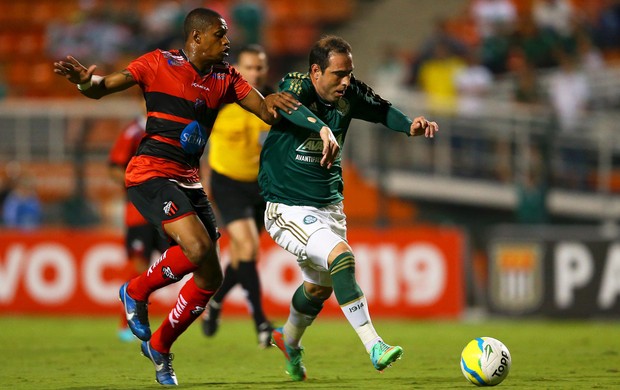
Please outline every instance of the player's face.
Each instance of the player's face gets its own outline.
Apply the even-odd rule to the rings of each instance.
[[[200,55],[205,61],[213,63],[220,62],[222,61],[228,56],[230,48],[230,42],[227,36],[228,29],[225,19],[220,18],[215,22],[206,30],[201,33],[198,49]]]
[[[260,89],[265,86],[268,70],[267,59],[265,53],[260,53],[244,52],[240,54],[236,67],[244,78],[255,88]]]
[[[353,70],[353,63],[351,54],[337,53],[332,53],[329,58],[329,62],[327,67],[322,73],[317,64],[312,66],[312,80],[317,92],[322,99],[330,103],[335,103],[343,96],[350,83]]]

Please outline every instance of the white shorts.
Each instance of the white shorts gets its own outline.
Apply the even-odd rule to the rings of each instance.
[[[342,202],[322,208],[307,206],[290,206],[279,203],[267,202],[265,214],[265,226],[270,235],[279,246],[296,256],[305,281],[322,286],[330,287],[332,284],[327,262],[329,254],[336,245],[341,242],[346,242],[346,217],[343,211],[343,206]]]

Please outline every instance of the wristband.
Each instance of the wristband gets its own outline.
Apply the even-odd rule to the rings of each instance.
[[[92,87],[95,84],[99,84],[103,78],[102,76],[96,75],[92,75],[90,79],[86,82],[78,84],[75,85],[77,85],[77,89],[81,91],[85,91]]]
[[[86,82],[78,84],[76,84],[79,91],[85,91],[92,87],[92,78]]]

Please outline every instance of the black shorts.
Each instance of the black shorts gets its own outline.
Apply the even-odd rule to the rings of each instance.
[[[206,194],[202,188],[196,189],[189,189],[181,187],[177,184],[165,178],[154,178],[138,185],[129,187],[127,191],[128,197],[138,210],[164,237],[168,237],[163,228],[163,224],[174,221],[189,214],[196,214],[204,225],[212,241],[215,242],[220,236],[212,208]]]
[[[142,224],[144,225],[128,226],[125,237],[125,244],[127,253],[129,258],[137,256],[142,257],[148,262],[150,262],[152,256],[155,251],[162,253],[168,248],[169,244],[168,240],[151,224]]]
[[[224,223],[228,224],[233,221],[240,219],[251,218],[255,220],[257,227],[259,231],[264,227],[264,215],[266,204],[260,193],[260,188],[257,181],[249,182],[238,181],[212,170],[210,183],[213,199]]]

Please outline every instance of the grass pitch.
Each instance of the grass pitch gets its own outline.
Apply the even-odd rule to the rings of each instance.
[[[174,366],[181,388],[206,389],[417,389],[431,388],[473,389],[460,372],[459,362],[460,352],[469,340],[478,336],[491,336],[505,343],[512,355],[512,370],[500,387],[516,389],[620,389],[620,324],[616,322],[558,322],[515,320],[492,320],[477,322],[402,321],[375,319],[375,327],[388,343],[401,345],[405,351],[403,358],[382,374],[375,371],[357,336],[343,318],[325,319],[319,318],[304,337],[305,363],[308,370],[308,381],[300,383],[290,381],[284,371],[284,358],[277,349],[257,350],[252,324],[247,317],[233,318],[224,316],[219,332],[214,338],[204,338],[197,322],[174,345]],[[0,317],[0,388],[13,389],[138,389],[161,388],[155,381],[154,369],[150,361],[140,355],[139,342],[121,343],[116,337],[117,318],[80,318]],[[162,318],[154,318],[150,323],[158,325]]]

